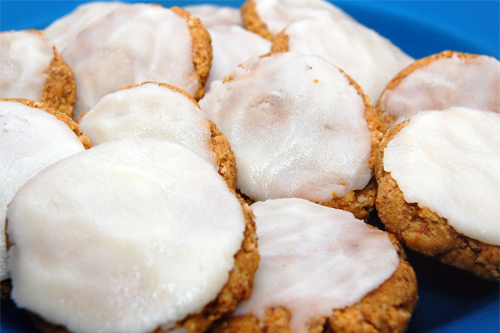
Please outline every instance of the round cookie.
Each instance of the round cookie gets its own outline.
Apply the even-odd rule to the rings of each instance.
[[[200,109],[198,103],[183,90],[166,84],[149,82],[121,89],[105,96],[92,108],[78,119],[79,125],[95,145],[108,141],[128,137],[160,137],[181,143],[192,150],[205,159],[215,167],[231,188],[235,189],[237,173],[234,155],[227,139],[207,117]]]
[[[41,102],[19,99],[6,99],[0,98],[0,181],[2,185],[0,192],[0,230],[5,230],[7,206],[19,188],[31,178],[46,167],[62,159],[91,147],[88,137],[79,130],[79,126],[68,116]],[[9,272],[7,266],[7,241],[5,232],[0,232],[0,267],[1,293],[2,298],[8,298],[10,291]]]
[[[72,70],[61,56],[52,41],[47,37],[43,31],[32,30],[0,32],[0,70],[2,74],[0,78],[0,98],[21,98],[36,101],[40,101],[72,117],[76,100],[76,90],[74,76]]]
[[[272,54],[264,57],[253,57],[235,69],[221,81],[214,82],[204,99],[200,101],[201,107],[227,137],[235,154],[238,168],[238,189],[251,201],[290,197],[299,197],[330,206],[351,211],[359,218],[366,218],[373,207],[376,193],[376,185],[372,175],[375,149],[381,137],[380,124],[370,103],[357,84],[332,64],[320,58],[292,52]]]
[[[104,143],[52,165],[27,182],[16,194],[8,210],[9,260],[13,284],[12,297],[18,306],[34,314],[42,331],[94,332],[98,331],[129,332],[173,331],[204,332],[215,319],[235,308],[236,303],[250,295],[253,277],[259,261],[254,224],[248,206],[231,190],[209,163],[184,146],[164,139],[152,138],[125,138]],[[73,174],[76,167],[79,175]]]
[[[168,9],[158,5],[148,4],[132,4],[114,9],[105,17],[84,29],[69,43],[62,54],[75,73],[78,97],[75,109],[75,118],[95,105],[102,97],[123,87],[150,81],[167,83],[185,90],[198,101],[205,93],[204,86],[209,74],[212,55],[210,35],[198,19],[179,7]]]
[[[289,51],[299,52],[322,57],[339,67],[355,80],[369,97],[374,104],[390,80],[402,69],[412,63],[415,60],[406,54],[389,40],[351,18],[331,10],[315,10],[306,12],[286,26],[276,37],[271,50],[280,52]]]
[[[252,296],[238,305],[236,311],[226,316],[215,325],[214,332],[337,332],[344,331],[359,332],[366,331],[405,332],[418,298],[416,277],[412,268],[404,259],[404,253],[400,244],[393,236],[354,218],[350,213],[318,205],[302,199],[290,198],[255,203],[251,206],[257,228],[261,261],[255,276]]]
[[[389,232],[393,233],[411,250],[433,257],[442,262],[473,273],[485,279],[499,279],[500,260],[499,197],[500,144],[498,133],[500,125],[500,113],[456,107],[443,110],[431,110],[419,112],[404,122],[396,125],[387,131],[379,147],[376,165],[376,176],[378,187],[376,206],[380,218]]]
[[[454,106],[458,106],[491,111],[500,113],[500,62],[496,59],[489,56],[450,51],[443,52],[419,59],[404,69],[391,80],[379,98],[376,106],[382,116],[387,127],[391,126],[396,122],[401,122],[422,110],[442,110]]]

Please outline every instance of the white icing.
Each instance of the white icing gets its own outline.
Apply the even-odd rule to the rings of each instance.
[[[267,28],[272,35],[276,35],[297,18],[309,11],[314,10],[326,10],[336,14],[339,18],[353,20],[349,16],[340,9],[327,1],[319,0],[252,0],[255,5],[255,9],[261,21],[265,23]]]
[[[204,26],[209,29],[217,26],[226,25],[237,25],[243,28],[243,24],[239,8],[230,7],[212,4],[200,4],[196,5],[192,5],[186,6],[183,8],[193,15],[199,18]]]
[[[232,72],[228,82],[215,81],[200,104],[202,108],[228,138],[234,151],[238,168],[238,186],[241,191],[255,200],[289,197],[299,197],[316,201],[329,201],[334,191],[340,197],[351,191],[364,188],[371,177],[368,162],[371,150],[371,135],[364,117],[365,108],[362,98],[339,69],[323,59],[291,52],[260,58],[254,56]]]
[[[126,3],[120,2],[109,2],[95,1],[97,2],[84,3],[68,14],[54,21],[44,30],[47,35],[54,43],[58,51],[62,52],[66,47],[76,36],[79,32],[97,22],[108,14],[113,10],[119,7],[127,5]]]
[[[227,281],[234,264],[234,256],[241,246],[245,222],[240,203],[210,164],[182,145],[158,138],[129,138],[107,142],[54,164],[30,180],[15,196],[8,210],[8,233],[13,245],[9,251],[9,263],[13,284],[12,296],[17,305],[40,315],[48,321],[65,326],[68,330],[78,332],[149,332],[160,326],[169,327],[189,314],[197,313],[216,297]]]
[[[412,116],[408,125],[401,130],[389,143],[384,152],[384,168],[395,179],[407,202],[416,203],[421,207],[426,207],[445,219],[457,232],[489,244],[500,245],[500,211],[499,207],[500,197],[500,114],[491,112],[458,107],[453,107],[442,111],[423,111]]]
[[[183,18],[170,10],[159,6],[144,4],[135,4],[127,6],[122,6],[114,10],[103,19],[81,31],[67,46],[62,55],[72,68],[75,75],[77,90],[77,98],[74,117],[78,117],[83,112],[88,110],[98,102],[102,97],[123,87],[147,81],[151,81],[169,83],[182,89],[192,95],[196,92],[198,85],[193,62],[192,43],[187,23]]]
[[[263,38],[256,34],[246,30],[239,26],[234,25],[230,26],[216,26],[208,29],[212,39],[213,58],[209,78],[206,85],[209,87],[213,81],[222,79],[226,75],[234,68],[251,57],[267,54],[271,51],[271,42]]]
[[[458,106],[484,110],[488,110],[500,113],[500,63],[497,59],[487,56],[478,56],[467,61],[460,59],[456,54],[449,58],[441,58],[433,61],[423,67],[414,70],[407,76],[393,89],[385,91],[381,97],[381,106],[383,110],[403,121],[419,111],[424,110],[442,110],[454,106]]]
[[[49,68],[51,62],[54,57],[53,44],[46,36],[27,31],[0,32],[0,96],[6,98],[24,98],[32,100],[41,100],[43,93],[43,89],[46,83],[47,76],[46,72]]]
[[[345,18],[331,11],[310,11],[289,25],[284,31],[289,37],[289,50],[323,57],[342,69],[359,84],[372,101],[376,101],[391,79],[402,69],[415,60],[408,56],[387,39],[370,29],[349,18]]]
[[[4,230],[7,206],[16,192],[25,182],[47,166],[68,156],[84,150],[82,143],[66,124],[49,114],[41,110],[26,106],[20,103],[8,101],[0,101],[0,185],[0,230]],[[8,279],[6,240],[4,232],[0,232],[0,280]]]
[[[216,166],[215,154],[210,146],[211,134],[209,126],[209,121],[196,103],[181,93],[154,83],[150,83],[123,90],[106,95],[87,113],[79,121],[81,129],[95,146],[107,141],[127,137],[160,137],[179,142],[191,149],[211,163]]]
[[[256,203],[251,206],[255,219],[259,241],[260,264],[255,276],[252,296],[238,305],[235,315],[250,313],[262,319],[266,308],[282,306],[291,311],[291,332],[307,332],[306,325],[313,317],[330,316],[333,310],[356,304],[368,293],[376,289],[391,276],[399,265],[398,256],[387,235],[382,231],[369,228],[363,221],[355,219],[351,213],[318,205],[305,200],[292,198],[271,200]]]

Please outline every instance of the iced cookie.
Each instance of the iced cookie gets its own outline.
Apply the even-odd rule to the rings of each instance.
[[[199,4],[195,5],[190,5],[182,7],[193,15],[199,18],[204,26],[208,29],[218,26],[225,25],[237,25],[243,28],[243,22],[241,16],[240,9],[238,8],[226,6],[211,4]]]
[[[500,212],[498,204],[500,200],[500,137],[497,132],[500,127],[500,114],[492,112],[459,107],[454,107],[444,110],[432,110],[419,112],[404,122],[396,125],[387,131],[380,146],[376,164],[376,176],[378,184],[376,207],[380,218],[388,231],[393,233],[410,249],[435,258],[442,262],[471,272],[483,278],[498,280],[500,261]]]
[[[357,84],[332,64],[321,58],[292,52],[278,53],[263,57],[254,57],[239,66],[221,81],[215,81],[206,96],[200,103],[201,107],[227,137],[235,154],[238,171],[237,188],[252,201],[291,197],[298,197],[353,212],[359,218],[365,218],[374,205],[376,187],[372,171],[375,148],[381,137],[380,124],[368,100]]]
[[[106,2],[102,1],[96,1],[94,2],[84,3],[75,8],[72,12],[56,20],[44,29],[44,31],[47,35],[55,44],[59,52],[63,52],[67,45],[84,29],[90,26],[104,17],[115,9],[129,4],[117,1]]]
[[[387,39],[349,17],[344,17],[331,10],[316,10],[307,12],[293,21],[277,35],[272,47],[273,51],[294,51],[322,57],[331,62],[343,70],[356,81],[370,98],[373,103],[377,101],[380,94],[392,78],[402,69],[415,61]]]
[[[200,109],[198,103],[183,90],[169,85],[150,82],[122,89],[114,93],[106,95],[92,108],[81,116],[78,121],[81,128],[87,135],[95,146],[107,141],[128,137],[160,137],[181,143],[191,149],[211,163],[225,179],[229,186],[234,189],[236,185],[236,167],[234,155],[227,139],[206,116]]]
[[[67,116],[41,102],[17,99],[0,99],[0,184],[0,230],[5,230],[6,214],[7,206],[19,188],[29,179],[46,167],[64,158],[91,147],[88,139],[79,129],[78,125]],[[5,232],[0,232],[0,278],[2,284],[1,292],[2,298],[9,297],[9,272],[7,268],[7,249]],[[77,169],[73,171],[77,174]]]
[[[72,70],[61,56],[51,40],[42,32],[42,31],[34,30],[0,32],[0,98],[21,98],[36,101],[40,101],[72,117],[76,99],[76,93],[75,82]]]
[[[377,102],[377,107],[383,116],[388,127],[397,122],[403,121],[419,111],[424,110],[441,110],[454,106],[458,106],[491,111],[500,113],[500,62],[495,58],[484,55],[469,54],[451,51],[444,51],[437,54],[417,60],[403,70],[389,83]]]
[[[216,332],[397,332],[404,332],[417,302],[417,284],[414,269],[405,261],[401,246],[394,236],[369,226],[348,212],[318,205],[302,199],[291,198],[271,200],[254,203],[251,207],[257,228],[261,261],[255,276],[253,293],[249,299],[239,304],[236,310],[216,324]]]
[[[8,209],[9,264],[13,284],[12,297],[15,303],[35,315],[43,332],[58,329],[76,332],[134,332],[171,331],[204,332],[212,322],[226,312],[234,309],[236,303],[250,295],[254,273],[259,262],[254,225],[248,206],[229,188],[210,163],[180,144],[157,138],[127,138],[107,142],[54,164],[31,179],[18,191]]]
[[[179,7],[168,9],[158,5],[146,4],[133,4],[116,8],[102,19],[81,31],[65,48],[63,55],[75,73],[78,97],[75,110],[75,117],[94,106],[102,97],[123,87],[150,81],[166,83],[176,86],[184,90],[197,100],[205,94],[204,86],[210,70],[212,54],[209,34],[198,19]]]

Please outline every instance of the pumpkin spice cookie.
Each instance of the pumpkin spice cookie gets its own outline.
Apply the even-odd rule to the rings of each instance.
[[[128,137],[155,137],[169,139],[183,144],[211,163],[226,181],[231,188],[235,189],[237,176],[235,158],[228,140],[206,116],[201,110],[197,102],[184,91],[178,88],[167,84],[149,82],[129,87],[123,88],[116,92],[106,95],[92,108],[80,116],[78,122],[83,131],[87,134],[95,146],[107,141]]]
[[[251,207],[256,222],[261,262],[255,276],[253,293],[249,299],[239,304],[236,310],[215,324],[215,332],[349,332],[405,332],[418,299],[416,277],[412,268],[404,259],[404,252],[395,237],[356,219],[348,212],[318,205],[302,199],[290,198],[254,203]]]
[[[17,192],[8,209],[9,265],[13,283],[12,297],[16,305],[32,313],[39,328],[46,332],[95,332],[100,331],[123,332],[168,332],[172,331],[203,332],[223,314],[234,309],[238,302],[249,297],[253,284],[253,277],[259,261],[253,217],[247,204],[232,191],[208,162],[181,144],[158,138],[126,138],[106,142],[52,165],[31,179]]]
[[[123,87],[150,81],[166,83],[176,86],[184,90],[197,100],[203,97],[205,91],[204,87],[210,71],[212,55],[211,38],[199,19],[178,7],[168,9],[158,5],[138,3],[119,7],[111,11],[107,16],[82,30],[64,49],[63,56],[74,71],[78,97],[75,110],[75,118],[95,105],[102,97]]]
[[[500,216],[498,207],[500,182],[500,143],[498,133],[500,126],[500,114],[487,111],[458,107],[443,110],[432,110],[419,112],[407,120],[389,129],[384,136],[377,155],[376,176],[378,187],[376,206],[380,218],[389,232],[393,233],[411,250],[433,257],[442,262],[473,273],[482,278],[498,280],[500,265]]]
[[[0,78],[0,98],[21,98],[36,101],[40,101],[72,117],[76,100],[76,90],[74,76],[71,69],[62,57],[52,41],[40,30],[23,30],[19,31],[0,32],[0,68],[2,74]]]
[[[44,103],[21,99],[0,99],[0,181],[2,185],[0,189],[0,230],[5,230],[6,214],[7,207],[17,190],[32,177],[46,167],[62,159],[91,147],[88,137],[79,130],[79,126],[69,117]],[[10,291],[9,272],[7,266],[7,244],[5,232],[0,232],[0,266],[1,290],[2,298],[8,298]]]
[[[271,54],[263,57],[254,57],[240,65],[221,81],[216,81],[200,104],[201,108],[227,137],[235,154],[238,168],[238,188],[251,202],[277,198],[298,197],[353,212],[360,219],[366,218],[374,206],[376,186],[373,176],[374,153],[382,134],[379,128],[380,124],[367,98],[356,83],[335,66],[320,58],[292,52]]]
[[[500,114],[500,62],[491,56],[464,53],[452,51],[443,51],[443,52],[420,59],[409,65],[391,80],[377,102],[377,107],[384,119],[384,123],[389,127],[396,123],[401,122],[422,110],[442,110],[454,106],[458,106],[492,111]]]

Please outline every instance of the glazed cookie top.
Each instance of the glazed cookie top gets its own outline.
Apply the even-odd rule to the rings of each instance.
[[[226,25],[237,25],[242,27],[243,23],[241,17],[240,10],[237,8],[225,6],[221,6],[212,4],[202,4],[198,5],[191,5],[183,7],[184,9],[188,11],[193,15],[199,17],[205,27],[209,29],[217,26]]]
[[[184,18],[173,11],[157,5],[143,4],[134,4],[116,8],[112,12],[77,35],[67,46],[62,54],[72,68],[75,75],[78,97],[75,110],[75,118],[92,107],[105,95],[124,87],[148,81],[163,82],[171,84],[184,90],[192,96],[196,93],[199,83],[193,61],[192,41],[188,24]]]
[[[255,276],[252,297],[238,305],[235,315],[251,313],[262,320],[266,309],[281,306],[287,308],[291,313],[291,332],[304,332],[311,318],[330,316],[333,310],[343,308],[357,303],[367,294],[377,288],[391,276],[399,265],[399,257],[387,234],[379,230],[368,227],[363,221],[355,219],[351,213],[318,205],[302,199],[291,198],[271,200],[254,203],[251,208],[255,218],[259,240],[260,265]]]
[[[390,141],[384,151],[383,163],[385,172],[390,172],[403,194],[407,203],[416,203],[421,207],[426,207],[445,219],[457,232],[489,244],[500,245],[500,211],[498,207],[500,200],[500,157],[500,137],[497,132],[500,127],[500,114],[492,112],[459,107],[453,107],[445,110],[420,112],[411,117],[408,124]]]
[[[0,181],[2,185],[0,189],[0,230],[4,230],[7,206],[18,189],[29,179],[46,167],[66,157],[85,150],[82,143],[71,129],[63,122],[59,120],[54,116],[42,110],[13,101],[0,101]],[[0,232],[0,280],[8,279],[6,241],[5,232]]]
[[[271,52],[271,42],[266,39],[239,26],[235,25],[219,25],[208,29],[212,38],[213,57],[212,66],[207,84],[208,86],[215,80],[220,80],[234,68],[243,62],[254,56],[259,56]]]
[[[323,59],[298,53],[288,52],[250,59],[231,72],[223,81],[216,81],[211,85],[210,91],[200,103],[202,108],[228,138],[235,154],[238,168],[238,188],[246,195],[255,200],[289,197],[299,197],[315,201],[329,201],[334,193],[340,197],[353,190],[365,188],[371,177],[369,162],[371,151],[371,134],[365,118],[366,108],[363,97],[346,76],[336,67]]]
[[[311,10],[326,10],[331,11],[340,17],[351,18],[337,7],[327,1],[319,0],[247,0],[246,5],[253,4],[255,12],[262,23],[264,23],[271,36],[275,36],[289,24],[298,17]]]
[[[129,138],[110,141],[70,157],[51,166],[26,183],[17,193],[8,209],[9,263],[13,285],[12,296],[18,306],[37,314],[49,322],[77,332],[150,332],[160,327],[167,329],[190,314],[197,313],[216,297],[227,281],[235,261],[234,257],[241,247],[244,236],[245,224],[241,203],[210,164],[182,145],[164,139],[150,138]]]
[[[0,97],[7,98],[24,98],[37,101],[42,98],[44,87],[46,83],[47,73],[54,55],[54,45],[46,35],[33,31],[26,30],[20,31],[0,32]]]
[[[409,65],[414,60],[385,38],[374,31],[360,24],[349,17],[342,16],[330,10],[316,10],[307,12],[288,25],[276,39],[272,50],[287,50],[305,53],[322,57],[330,61],[343,70],[357,82],[374,103],[390,80],[402,69]]]
[[[126,3],[115,1],[109,2],[97,1],[80,5],[70,13],[52,22],[44,31],[55,44],[59,52],[62,52],[71,41],[75,38],[78,33],[104,17],[116,8],[127,5]]]
[[[151,83],[147,83],[131,87],[106,95],[92,108],[79,119],[80,127],[89,137],[93,144],[97,145],[110,140],[128,137],[160,137],[179,142],[188,147],[214,165],[216,164],[214,153],[209,145],[211,137],[209,120],[201,110],[197,102],[190,97],[187,93],[177,88],[163,84]]]
[[[471,55],[454,52],[445,52],[440,54],[421,59],[417,62],[411,65],[391,83],[381,96],[378,107],[394,117],[397,122],[401,122],[421,110],[441,110],[453,106],[459,106],[492,111],[500,114],[500,62],[493,57],[481,55]]]

